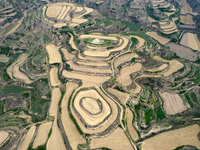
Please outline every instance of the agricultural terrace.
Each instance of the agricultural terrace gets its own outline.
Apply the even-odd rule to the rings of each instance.
[[[185,33],[182,38],[180,42],[180,44],[181,44],[188,47],[192,48],[192,49],[200,51],[200,42],[197,36],[197,34],[189,33]]]
[[[52,23],[54,23],[54,27],[56,28],[60,28],[68,25],[68,26],[73,28],[74,27],[79,25],[80,24],[87,22],[88,20],[83,18],[83,16],[88,14],[92,12],[93,10],[92,8],[84,7],[77,6],[76,4],[68,3],[52,3],[54,4],[49,4],[43,8],[43,16],[45,19],[46,20]]]
[[[165,92],[160,92],[160,96],[161,96],[164,102],[164,109],[168,115],[174,115],[178,113],[180,113],[186,110],[187,110],[187,108],[184,104],[182,99],[181,98],[178,94],[169,93]]]
[[[190,145],[195,146],[198,148],[200,148],[200,143],[198,137],[198,136],[200,129],[199,125],[195,124],[190,126],[174,130],[162,133],[159,134],[142,142],[141,149],[144,150],[151,150],[155,149],[157,150],[161,149],[164,150],[175,149],[180,146],[185,145]]]
[[[156,32],[147,32],[146,34],[153,38],[163,45],[167,44],[167,43],[171,40],[158,35]]]

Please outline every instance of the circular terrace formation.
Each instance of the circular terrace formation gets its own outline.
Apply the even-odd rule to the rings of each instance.
[[[69,25],[70,27],[74,27],[82,23],[84,23],[88,21],[88,20],[83,18],[83,16],[88,14],[92,12],[94,10],[91,8],[85,7],[74,5],[76,4],[68,3],[52,3],[54,4],[49,4],[43,8],[43,15],[46,21],[53,23],[54,23],[54,27],[59,28]]]

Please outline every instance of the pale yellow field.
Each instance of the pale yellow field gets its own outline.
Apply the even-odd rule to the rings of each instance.
[[[89,97],[86,98],[85,97],[82,101],[82,104],[83,108],[92,114],[96,114],[100,112],[101,110],[97,101],[96,100]]]
[[[164,14],[165,14],[169,17],[174,14],[176,13],[174,12],[164,12]]]
[[[181,8],[183,11],[183,13],[191,13],[192,14],[193,13],[192,9],[186,0],[181,0],[182,8]]]
[[[166,92],[160,92],[160,96],[161,96],[164,102],[164,109],[168,115],[174,115],[178,113],[180,113],[186,110],[187,110],[187,108],[184,104],[183,101],[179,95],[177,94],[170,93]]]
[[[78,23],[69,23],[69,27],[73,28],[79,25]]]
[[[191,15],[185,15],[187,16],[183,15],[181,17],[180,15],[181,22],[185,24],[195,24],[193,20],[193,16]]]
[[[65,143],[64,145],[64,141],[60,132],[60,130],[57,124],[57,118],[56,118],[53,124],[52,133],[47,143],[47,148],[45,149],[50,150],[66,150]]]
[[[190,33],[186,33],[188,36],[189,43],[189,47],[195,50],[196,50],[200,51],[200,42],[197,36],[197,34]]]
[[[116,128],[118,129],[115,129],[112,133],[107,136],[100,138],[95,138],[91,140],[91,145],[90,145],[91,147],[89,148],[94,149],[95,149],[104,147],[115,150],[132,150],[133,148],[129,141],[124,132],[121,128]]]
[[[21,150],[27,150],[32,139],[34,135],[36,128],[36,126],[32,126],[28,131],[23,140],[20,144],[18,148],[16,149]]]
[[[108,92],[109,92],[118,98],[123,105],[125,106],[127,101],[129,98],[129,94],[116,90],[117,89],[108,88]]]
[[[131,77],[130,79],[130,74],[136,72],[140,71],[142,68],[142,67],[141,63],[137,63],[135,64],[130,66],[126,66],[122,68],[120,72],[120,75],[121,76],[117,77],[117,81],[123,85],[123,86],[127,86],[131,84],[132,82]]]
[[[78,12],[83,11],[83,7],[76,7],[75,13],[76,12]]]
[[[86,12],[76,17],[77,18],[81,18],[85,15],[89,14],[89,13],[93,12],[93,9],[91,8],[85,7],[83,8],[87,11]]]
[[[150,17],[148,17],[149,22],[152,22],[150,23],[155,22],[156,22],[156,20]]]
[[[138,39],[139,42],[138,43],[136,47],[136,49],[141,48],[143,45],[144,47],[145,42],[146,41],[142,38],[138,36],[131,36],[129,37],[133,37],[137,39]]]
[[[45,11],[47,10],[47,6],[44,6],[43,9],[43,17],[45,21],[52,23],[55,23],[52,21],[48,20],[45,16]]]
[[[61,83],[58,77],[58,68],[56,67],[54,67],[50,69],[50,78],[51,86],[57,86],[61,84]]]
[[[93,90],[82,91],[77,94],[74,100],[74,106],[75,108],[79,113],[86,123],[92,126],[95,126],[100,124],[111,112],[110,108],[106,101],[94,90],[92,89]],[[82,98],[86,98],[88,97],[94,99],[92,102],[93,106],[95,104],[95,100],[99,99],[102,105],[102,112],[96,115],[92,115],[85,111],[85,110],[87,107],[84,109],[80,106],[80,101]],[[88,111],[91,109],[92,109],[91,107]],[[93,111],[95,111],[94,109]]]
[[[78,51],[79,51],[79,50],[75,44],[74,42],[74,38],[72,34],[70,32],[71,39],[70,37],[69,43],[72,47],[74,49]]]
[[[46,14],[48,17],[56,18],[58,16],[62,9],[62,5],[55,4],[51,4],[47,9]]]
[[[32,83],[32,81],[23,73],[19,70],[20,65],[26,60],[29,55],[26,53],[22,54],[21,54],[16,61],[11,64],[7,69],[7,72],[9,76],[13,79],[15,79],[15,78],[23,81],[28,84]]]
[[[137,132],[133,126],[133,113],[128,107],[126,110],[126,114],[127,128],[130,135],[133,140],[133,141],[137,141],[139,138],[139,137]]]
[[[109,36],[111,35],[106,36],[104,35],[100,35],[96,34],[98,35],[94,34],[84,34],[78,37],[81,39],[87,39],[85,38],[92,39],[104,39],[118,41],[118,39],[114,36]]]
[[[37,148],[37,147],[45,144],[47,140],[49,132],[52,126],[52,122],[47,122],[45,123],[44,123],[40,125],[38,130],[37,133],[37,134],[34,140],[32,148],[35,148],[33,149]]]
[[[70,13],[68,12],[73,8],[71,6],[67,6],[66,10],[65,11],[62,15],[60,19],[61,20],[65,19],[66,15]]]
[[[63,70],[62,75],[63,73],[63,76],[67,77],[65,78],[79,79],[83,80],[83,83],[89,86],[89,85],[91,86],[100,85],[100,83],[102,83],[104,81],[109,79],[111,77],[105,76],[106,77],[102,76],[95,76],[83,74],[79,74],[74,72],[70,72],[66,70]]]
[[[62,5],[62,8],[57,18],[59,20],[60,20],[62,16],[66,9],[66,8],[65,4],[63,7]]]
[[[50,64],[57,63],[62,63],[62,59],[60,54],[59,51],[59,47],[57,47],[53,44],[50,44],[46,46],[46,49],[48,53],[49,57],[49,62]]]
[[[51,103],[49,110],[49,115],[52,116],[57,116],[58,106],[61,96],[61,92],[59,88],[55,88],[52,90]]]
[[[0,131],[0,146],[1,148],[1,144],[9,137],[9,133],[5,131]]]
[[[99,87],[96,87],[97,92],[104,98],[104,100],[108,102],[110,107],[111,107],[112,113],[112,115],[104,122],[103,126],[101,126],[97,128],[93,129],[87,128],[85,126],[82,122],[79,117],[74,111],[71,105],[70,106],[70,107],[72,114],[77,122],[77,123],[81,129],[84,133],[92,134],[99,133],[104,131],[116,120],[118,113],[118,109],[116,103],[104,94]],[[78,89],[77,89],[75,93],[78,92]]]
[[[196,124],[190,126],[174,130],[162,133],[159,134],[151,138],[147,139],[143,141],[141,146],[141,150],[172,150],[180,146],[185,145],[191,145],[196,146],[199,150],[200,146],[200,143],[198,138],[198,134],[200,131],[200,127]]]
[[[61,104],[61,116],[62,122],[64,129],[66,135],[67,135],[70,145],[71,146],[73,150],[77,150],[78,148],[77,149],[78,144],[83,143],[87,142],[86,141],[80,134],[76,127],[74,123],[71,119],[69,115],[68,109],[67,109],[69,101],[69,99],[72,93],[78,86],[76,83],[71,82],[67,82],[66,85],[66,91],[63,97]]]
[[[147,32],[146,34],[153,38],[163,45],[167,44],[167,43],[171,40],[158,35],[157,32],[153,32],[155,31],[151,32]]]
[[[162,64],[162,65],[156,68],[149,69],[146,71],[152,72],[156,72],[161,71],[167,68],[168,66],[168,64]]]
[[[116,68],[117,67],[121,64],[125,62],[127,62],[131,61],[132,58],[136,58],[140,57],[136,54],[134,53],[130,53],[128,54],[122,55],[118,57],[114,60],[114,64]]]
[[[154,56],[153,59],[160,61],[167,62],[169,63],[169,65],[167,69],[163,72],[163,75],[166,77],[171,75],[176,72],[180,69],[184,67],[184,65],[180,62],[177,60],[166,60],[158,56]]]
[[[75,23],[80,24],[84,23],[88,21],[88,19],[76,18],[72,18],[72,22]]]
[[[108,65],[108,63],[106,62],[91,62],[93,61],[90,62],[77,60],[76,63],[80,65],[89,66],[100,66],[98,67],[102,66],[107,67]]]
[[[84,55],[96,57],[107,57],[111,54],[110,53],[109,51],[98,51],[86,50],[85,52],[84,50]]]
[[[66,63],[70,65],[70,68],[73,68],[71,69],[76,70],[87,73],[87,72],[94,73],[107,73],[108,74],[113,72],[109,69],[99,68],[93,68],[85,66],[81,66],[77,65],[74,63],[72,62],[74,61],[69,61]]]
[[[68,25],[65,23],[57,23],[55,24],[54,25],[55,28],[60,28]]]
[[[62,53],[63,51],[64,57],[66,60],[71,60],[76,56],[71,54],[70,54],[67,49],[63,48],[61,48]]]

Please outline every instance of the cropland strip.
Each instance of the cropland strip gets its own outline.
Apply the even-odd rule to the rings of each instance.
[[[137,45],[136,44],[136,49],[138,49],[142,47],[143,45],[144,47],[145,42],[146,41],[142,38],[138,36],[132,36],[134,35],[130,36],[131,37],[135,38],[139,41]]]
[[[8,140],[9,134],[9,133],[5,131],[0,131],[0,146],[1,148],[1,144],[5,141],[6,141],[7,138]]]
[[[39,127],[39,128],[37,132],[37,134],[33,143],[33,146],[32,146],[34,149],[37,148],[37,147],[45,144],[48,138],[48,135],[50,130],[52,126],[52,122],[48,122],[41,124]]]
[[[125,54],[118,57],[114,60],[114,66],[117,67],[121,64],[127,62],[131,61],[133,58],[138,58],[139,56],[137,54],[133,53],[127,53],[129,54]]]
[[[133,141],[137,141],[139,138],[138,134],[134,127],[133,126],[133,112],[128,108],[126,109],[126,113],[127,127],[128,131],[130,135],[133,140]]]
[[[18,150],[27,150],[32,139],[34,135],[36,128],[36,126],[32,126],[28,131],[23,140],[20,144],[18,148]]]
[[[188,15],[190,14],[186,15],[187,16],[184,15],[180,16],[181,22],[185,24],[195,24],[193,20],[193,19],[192,15]]]
[[[18,59],[14,62],[7,68],[7,72],[9,76],[13,79],[17,78],[18,79],[23,81],[28,84],[30,84],[32,81],[23,73],[19,70],[20,67],[23,62],[27,59],[29,55],[25,53],[23,54],[21,54]]]
[[[95,86],[96,85],[100,85],[100,83],[104,81],[109,79],[111,77],[105,76],[95,76],[83,74],[79,74],[74,72],[70,72],[66,70],[62,70],[64,71],[62,73],[64,77],[72,79],[78,79],[83,80],[83,83],[87,85]]]
[[[169,66],[163,73],[164,76],[167,77],[171,75],[179,70],[185,66],[180,62],[177,60],[167,60],[162,58],[158,56],[154,56],[153,59],[164,62],[168,62],[169,64]]]
[[[72,93],[78,86],[76,83],[72,82],[67,82],[66,85],[66,91],[63,97],[61,105],[61,115],[62,123],[64,128],[65,134],[66,134],[69,141],[70,145],[71,146],[73,150],[77,150],[78,148],[77,149],[78,144],[85,143],[86,141],[80,134],[75,125],[73,121],[71,120],[68,109],[67,109],[69,104],[69,100]]]
[[[89,90],[85,91],[80,91],[76,96],[73,102],[73,104],[75,108],[80,115],[87,124],[91,126],[96,126],[103,122],[103,121],[111,112],[110,108],[107,102],[94,90]],[[82,98],[83,100],[87,98],[89,98],[93,100],[94,101],[90,101],[94,104],[98,99],[100,101],[102,108],[101,112],[95,115],[90,112],[87,108],[87,106],[85,109],[83,104],[81,108],[81,102]],[[98,104],[97,105],[98,107]],[[91,108],[90,109],[91,111]],[[85,111],[86,110],[88,111]],[[89,112],[91,113],[88,113]]]
[[[162,65],[156,68],[148,69],[149,72],[158,72],[163,70],[167,68],[168,66],[168,64],[162,64]]]
[[[108,92],[117,97],[124,106],[125,106],[127,101],[129,98],[129,94],[116,90],[117,89],[108,88]]]
[[[115,129],[112,133],[107,136],[99,138],[95,138],[91,140],[91,143],[90,148],[92,149],[96,149],[104,147],[115,150],[124,150],[122,149],[128,150],[132,150],[133,148],[129,141],[124,132],[121,128],[116,128],[118,129]]]
[[[181,44],[188,47],[192,48],[192,49],[200,51],[200,42],[197,36],[197,34],[189,33],[185,33],[182,38],[180,44]]]
[[[57,116],[58,106],[61,96],[61,92],[59,88],[55,88],[52,90],[51,103],[49,111],[49,115],[52,116]]]
[[[54,24],[54,27],[57,28],[61,28],[67,26],[67,24],[65,23],[58,23]]]
[[[55,118],[55,120],[53,124],[52,133],[47,143],[47,150],[66,150],[66,148],[64,142],[64,141],[60,132],[60,130],[57,124],[57,118]]]
[[[163,45],[167,44],[170,40],[170,39],[165,38],[158,35],[157,32],[147,32],[146,34],[150,36],[156,40]]]
[[[61,48],[61,50],[64,55],[65,60],[71,60],[76,56],[71,54],[70,54],[67,49],[63,48]]]
[[[46,14],[48,17],[55,18],[58,16],[62,9],[62,5],[55,4],[51,4],[47,9]]]
[[[50,69],[50,78],[51,86],[57,86],[61,84],[61,83],[58,77],[58,68],[56,67],[54,67]]]
[[[189,145],[196,146],[199,150],[200,148],[200,143],[198,137],[199,131],[200,133],[200,129],[199,125],[195,124],[190,126],[174,130],[162,133],[159,134],[142,142],[141,149],[142,150],[170,150],[175,149],[180,146],[185,145]]]
[[[60,54],[59,51],[59,47],[57,47],[53,44],[50,44],[46,46],[46,49],[48,53],[49,57],[49,64],[58,63],[62,63],[62,59]]]
[[[187,108],[184,104],[183,101],[179,95],[177,94],[170,93],[166,92],[160,92],[160,96],[161,96],[164,102],[164,109],[168,115],[174,115],[178,113],[180,113],[186,110],[187,110]]]
[[[124,86],[127,86],[131,84],[132,82],[131,77],[130,79],[130,74],[132,74],[132,73],[140,71],[142,68],[142,67],[141,63],[137,63],[135,64],[130,66],[126,66],[121,69],[120,74],[120,75],[117,79],[118,82]]]

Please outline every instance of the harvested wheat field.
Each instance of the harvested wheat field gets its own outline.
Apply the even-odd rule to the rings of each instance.
[[[98,91],[92,90],[89,90],[85,91],[80,91],[76,96],[73,102],[74,107],[77,111],[79,114],[88,125],[92,126],[96,126],[103,122],[106,117],[111,113],[111,110],[109,104],[96,92]],[[86,103],[88,104],[83,104]],[[101,105],[101,109],[100,107]],[[87,107],[84,107],[85,106]]]
[[[78,79],[83,80],[83,84],[86,85],[91,86],[100,85],[100,83],[102,83],[104,81],[109,79],[111,77],[107,76],[96,76],[83,74],[79,74],[74,72],[70,72],[66,70],[63,70],[62,74],[67,78],[74,79]]]
[[[189,46],[189,47],[193,48],[192,49],[200,51],[200,42],[197,36],[197,34],[189,33],[188,32]]]
[[[128,107],[126,110],[126,114],[127,128],[130,135],[133,140],[133,141],[137,141],[139,138],[138,134],[134,127],[133,126],[133,116],[134,118],[133,113]]]
[[[109,40],[118,41],[118,39],[114,36],[108,35],[110,36],[104,35],[100,35],[96,34],[98,35],[94,34],[84,34],[82,35],[78,38],[83,39],[98,39]]]
[[[164,102],[164,109],[168,115],[174,115],[178,113],[180,113],[186,110],[187,110],[187,108],[184,104],[183,101],[179,95],[177,94],[165,92],[160,92],[160,96],[161,96]]]
[[[117,89],[108,88],[108,92],[117,97],[124,106],[125,106],[127,101],[129,98],[129,94],[116,90]]]
[[[48,122],[44,123],[40,125],[38,130],[37,133],[37,134],[33,143],[32,149],[33,147],[34,149],[37,148],[37,147],[45,144],[48,138],[48,135],[52,126],[52,122]]]
[[[195,124],[190,126],[174,130],[162,133],[159,134],[153,137],[143,141],[141,146],[141,150],[171,150],[175,149],[180,146],[185,145],[189,145],[196,146],[199,150],[200,146],[200,142],[198,138],[198,135],[200,131],[200,129],[199,125]]]
[[[77,149],[78,144],[83,143],[87,142],[86,141],[82,136],[77,129],[73,121],[71,120],[68,109],[67,108],[69,103],[69,99],[72,93],[78,86],[79,85],[73,82],[67,82],[66,85],[66,91],[63,97],[61,104],[61,116],[62,122],[64,129],[66,135],[67,135],[70,145],[71,146],[73,150],[77,150],[78,148]]]
[[[8,58],[5,54],[1,54],[0,57],[0,62],[1,62],[5,63],[9,61],[9,56]]]
[[[130,79],[130,74],[140,71],[142,68],[142,67],[141,63],[137,63],[135,64],[130,66],[126,66],[121,69],[120,74],[120,75],[117,79],[117,81],[123,85],[123,86],[127,86],[131,84],[132,82],[131,77]]]
[[[54,122],[53,124],[52,133],[47,143],[46,149],[49,150],[66,150],[66,148],[64,142],[64,141],[60,132],[60,130],[57,124],[57,117],[56,117]]]
[[[58,68],[56,67],[54,67],[50,69],[50,78],[51,86],[57,86],[61,84],[61,83],[58,77]]]
[[[153,72],[158,72],[163,70],[167,68],[168,66],[168,64],[162,64],[162,65],[156,68],[149,69],[146,71]]]
[[[62,5],[56,4],[52,4],[48,6],[46,13],[47,16],[52,18],[56,18],[58,16],[62,9]]]
[[[104,100],[109,104],[110,108],[111,111],[112,109],[112,113],[108,119],[104,121],[102,126],[98,126],[97,128],[93,127],[95,128],[87,128],[80,119],[80,118],[75,111],[74,111],[72,106],[70,106],[70,107],[72,114],[74,117],[77,123],[83,132],[89,134],[93,134],[100,133],[104,131],[110,126],[111,126],[112,123],[116,121],[117,117],[119,112],[118,113],[118,108],[116,104],[116,103],[103,93],[99,87],[96,87],[97,92],[101,95]],[[79,92],[77,91],[79,90],[75,91],[75,93]]]
[[[77,65],[72,61],[68,61],[67,64],[69,64],[71,69],[75,70],[87,73],[97,73],[106,74],[110,74],[113,72],[109,69],[99,68],[96,67],[94,68],[86,66]]]
[[[28,131],[23,140],[20,144],[18,148],[18,150],[27,150],[32,139],[35,133],[36,127],[37,126],[32,126]]]
[[[67,60],[72,60],[75,56],[76,55],[70,54],[68,50],[64,48],[61,48],[61,50],[64,55],[64,59]]]
[[[153,38],[163,45],[167,44],[167,43],[171,40],[158,35],[157,32],[147,32],[146,34]]]
[[[58,106],[61,96],[61,92],[59,88],[55,88],[52,90],[51,103],[49,111],[49,115],[52,116],[57,116]]]
[[[104,147],[115,150],[132,150],[133,148],[129,141],[124,132],[121,128],[116,128],[118,129],[115,129],[112,133],[107,136],[100,138],[95,138],[91,140],[91,144],[90,147],[91,149],[95,149]]]
[[[9,133],[5,131],[0,131],[0,148],[1,146],[4,142],[5,141],[8,139],[9,135]]]
[[[66,10],[66,9],[67,8],[65,4],[63,7],[62,5],[62,9],[57,17],[58,20],[60,20]]]
[[[50,44],[46,46],[46,49],[48,53],[49,57],[49,63],[51,64],[58,63],[62,63],[61,53],[60,55],[59,51],[59,47],[57,47],[53,44]]]
[[[156,22],[156,20],[150,17],[148,17],[149,22],[152,22],[150,23],[155,22]]]
[[[127,53],[129,54],[122,55],[118,57],[114,60],[114,66],[117,67],[121,64],[127,62],[131,61],[132,58],[138,58],[139,56],[137,54],[133,53]]]
[[[61,28],[65,26],[67,26],[67,24],[65,23],[57,23],[53,25],[55,26],[53,27],[57,28]]]
[[[88,56],[97,57],[107,57],[111,54],[110,53],[109,51],[98,51],[86,50],[85,52],[84,50],[84,55]]]
[[[188,3],[187,0],[181,0],[181,6],[182,4],[181,13],[184,14],[189,13],[193,14],[193,10],[192,9]]]
[[[138,39],[139,42],[138,43],[136,47],[136,49],[138,49],[142,47],[143,45],[144,47],[145,42],[146,41],[142,38],[138,36],[131,36],[129,37],[133,37],[137,39]]]
[[[23,62],[27,59],[29,55],[25,53],[23,54],[21,54],[16,61],[11,64],[7,69],[7,72],[9,76],[13,79],[15,79],[15,78],[23,81],[28,84],[32,83],[32,81],[27,77],[29,76],[27,76],[19,70],[19,68]]]
[[[70,37],[71,37],[69,41],[69,43],[72,47],[73,49],[79,51],[79,50],[75,44],[74,41],[74,37],[70,32]]]
[[[179,70],[185,66],[180,62],[177,60],[166,60],[158,56],[154,56],[153,59],[164,62],[168,62],[169,64],[168,68],[163,72],[163,74],[166,78],[167,77],[171,75]]]
[[[85,60],[87,61],[80,60],[76,60],[76,62],[78,65],[89,66],[93,66],[104,67],[108,67],[108,63],[103,61],[99,62],[97,61],[93,61]]]
[[[190,14],[186,15],[187,16],[184,15],[180,16],[181,22],[185,24],[195,24],[193,20],[193,19],[192,15],[188,15]]]

